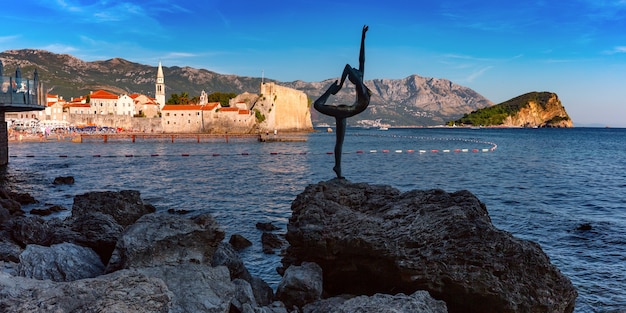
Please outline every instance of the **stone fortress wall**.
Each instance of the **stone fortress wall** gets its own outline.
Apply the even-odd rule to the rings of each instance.
[[[283,131],[309,131],[313,128],[311,119],[310,106],[307,95],[304,92],[290,88],[277,85],[274,83],[262,83],[260,87],[260,97],[253,107],[267,118],[259,126],[260,131],[264,132]]]

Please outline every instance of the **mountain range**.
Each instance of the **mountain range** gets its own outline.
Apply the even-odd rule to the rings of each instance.
[[[450,120],[455,120],[470,112],[494,105],[491,101],[469,88],[458,85],[446,79],[422,77],[417,75],[412,75],[402,79],[378,79],[366,80],[365,84],[371,89],[372,95],[368,109],[361,114],[348,119],[349,125],[372,126],[382,125],[389,126],[426,126],[441,125]],[[141,93],[150,96],[154,96],[157,66],[141,64],[118,58],[101,61],[86,62],[68,54],[57,54],[43,50],[24,49],[20,50],[8,50],[0,53],[0,59],[4,65],[4,75],[8,75],[19,66],[24,77],[31,77],[34,69],[38,70],[39,78],[44,83],[48,93],[57,94],[67,99],[87,95],[91,91],[102,89],[119,94]],[[321,95],[337,78],[332,78],[319,82],[306,82],[302,81],[284,82],[263,78],[221,74],[204,69],[197,69],[189,67],[163,66],[166,88],[166,97],[172,94],[185,92],[191,97],[199,95],[203,90],[210,94],[214,92],[237,93],[249,92],[258,94],[261,81],[270,82],[303,91],[309,98],[311,102]],[[331,104],[350,104],[354,102],[354,85],[346,83],[343,89],[327,102]],[[311,115],[314,124],[326,123],[333,124],[333,119],[312,110]]]

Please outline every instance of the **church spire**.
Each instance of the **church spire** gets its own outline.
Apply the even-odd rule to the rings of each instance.
[[[161,61],[159,61],[159,62],[155,87],[156,88],[155,95],[156,100],[159,104],[160,109],[162,109],[165,104],[165,93],[164,76]]]

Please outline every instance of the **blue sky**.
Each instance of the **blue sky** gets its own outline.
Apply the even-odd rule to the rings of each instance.
[[[355,1],[297,0],[293,1],[183,0],[172,1],[160,0],[24,0],[3,2],[0,14],[3,26],[0,30],[0,50],[32,48],[73,55],[86,61],[103,60],[118,57],[143,64],[187,66],[211,70],[219,73],[271,78],[281,81],[317,81],[338,77],[346,62],[357,67],[361,27],[365,24],[370,26],[366,42],[366,79],[382,78],[399,79],[414,74],[427,77],[444,78],[475,90],[496,104],[530,91],[556,92],[576,125],[598,124],[626,128],[626,0],[502,1],[460,0],[456,1],[368,0]]]

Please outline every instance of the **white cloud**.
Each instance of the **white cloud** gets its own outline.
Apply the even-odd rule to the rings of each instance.
[[[626,53],[626,46],[617,46],[610,50],[608,50],[603,52],[603,54],[611,55],[616,54]]]
[[[78,50],[74,47],[61,44],[49,44],[41,49],[45,50],[59,54],[67,54],[72,53]]]
[[[475,71],[469,75],[466,79],[466,81],[471,82],[472,82],[477,78],[483,75],[486,71],[487,71],[494,67],[492,66],[486,66]]]
[[[183,52],[169,52],[165,58],[181,58],[196,57],[197,55],[195,54]]]
[[[0,43],[10,42],[15,40],[19,38],[21,36],[17,35],[14,35],[10,36],[0,36]]]

